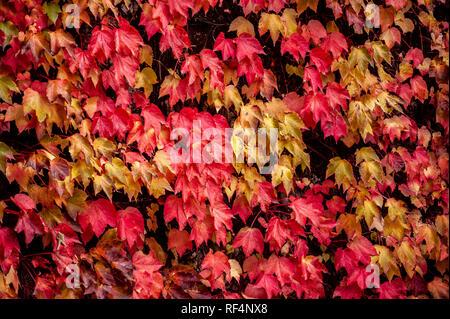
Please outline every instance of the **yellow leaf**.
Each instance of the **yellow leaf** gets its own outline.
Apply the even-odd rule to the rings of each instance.
[[[359,171],[362,179],[364,183],[368,183],[375,178],[378,182],[382,182],[384,178],[384,175],[383,170],[381,166],[378,162],[371,160],[367,161],[364,161],[360,166]],[[373,187],[377,186],[373,183],[372,187]]]
[[[352,167],[350,163],[346,160],[339,157],[336,157],[331,159],[328,165],[326,173],[326,178],[332,175],[335,175],[335,180],[338,185],[343,187],[345,192],[352,184],[356,183],[353,173]]]
[[[153,61],[153,52],[152,47],[148,45],[145,45],[141,47],[140,52],[140,64],[145,63],[149,66],[151,66]]]
[[[356,210],[356,214],[365,218],[366,223],[370,230],[371,229],[376,229],[379,231],[383,231],[383,224],[384,222],[379,209],[378,207],[373,201],[369,200],[365,200],[363,205],[358,205]]]
[[[348,238],[353,238],[355,234],[357,235],[361,235],[362,231],[361,229],[361,225],[355,214],[354,214],[342,213],[344,214],[340,214],[337,223],[336,229],[337,233],[339,233],[343,230],[344,230]]]
[[[364,73],[367,70],[369,63],[372,65],[372,60],[369,51],[364,47],[353,47],[351,52],[350,53],[348,58],[349,64],[351,68],[357,67],[360,71]]]
[[[94,150],[98,152],[104,156],[109,160],[113,159],[112,158],[112,154],[116,151],[117,147],[115,143],[105,138],[96,138],[93,143],[92,145],[93,145]]]
[[[242,98],[240,94],[238,89],[234,86],[232,85],[227,85],[224,91],[224,101],[225,107],[228,109],[232,104],[237,109],[235,110],[240,110],[244,103],[243,104]]]
[[[154,84],[158,83],[156,74],[155,73],[152,68],[146,67],[141,71],[137,71],[136,74],[135,88],[143,88],[146,98],[148,98],[153,90],[153,84]]]
[[[298,29],[298,24],[296,20],[297,16],[297,12],[294,9],[290,8],[286,8],[283,12],[281,19],[284,25],[284,30],[281,34],[285,37],[290,37],[292,34],[297,33]]]
[[[411,64],[407,61],[403,61],[399,66],[399,70],[397,74],[398,79],[402,82],[409,78],[413,75],[413,68]]]
[[[229,32],[232,31],[236,31],[238,36],[243,33],[249,33],[250,35],[255,36],[255,33],[253,24],[242,16],[239,16],[233,20],[229,27]]]
[[[379,64],[384,60],[385,61],[390,65],[391,63],[391,54],[387,46],[380,41],[370,43],[373,50],[373,57],[376,63]]]
[[[275,187],[282,183],[288,195],[292,187],[293,175],[293,170],[290,157],[286,155],[282,155],[278,161],[278,162],[274,167],[272,173],[272,185]]]
[[[8,76],[4,74],[0,74],[0,99],[9,103],[11,103],[12,102],[11,97],[11,91],[18,92],[19,92],[19,90],[17,86],[13,80]]]
[[[380,160],[378,156],[372,147],[364,147],[356,151],[356,163],[357,165],[361,163],[363,161],[373,161],[380,162]]]
[[[415,272],[416,260],[416,256],[413,248],[408,240],[403,240],[402,242],[395,250],[396,253],[398,258],[403,265],[405,270],[410,278],[414,277]]]
[[[280,116],[286,111],[287,111],[287,107],[283,101],[277,98],[273,98],[272,100],[266,103],[265,104],[266,108],[265,109],[266,113],[272,117],[280,120]]]
[[[170,192],[174,192],[171,186],[165,177],[155,177],[157,178],[152,178],[150,185],[150,189],[151,193],[155,198],[159,198],[160,196],[164,195],[166,190]]]
[[[397,262],[391,250],[387,247],[378,245],[374,245],[374,246],[378,253],[378,256],[374,256],[372,261],[376,262],[380,265],[383,272],[387,277],[390,282],[394,276],[395,275],[400,276],[400,270],[398,266],[397,267]]]
[[[79,175],[81,178],[81,180],[85,188],[89,185],[90,181],[90,179],[93,173],[93,169],[89,167],[87,167],[86,162],[82,160],[77,160],[73,165],[71,169],[71,179],[76,179]]]
[[[122,161],[121,159],[117,158],[113,158],[112,162],[107,162],[105,165],[105,169],[110,178],[114,179],[124,185],[127,183],[125,175],[127,173],[129,173],[128,169]]]
[[[315,12],[317,12],[317,8],[319,0],[296,0],[297,6],[297,10],[298,14],[300,14],[306,10],[308,8],[309,8]]]
[[[46,120],[48,124],[54,123],[60,126],[63,122],[66,115],[65,108],[62,106],[54,104],[50,104],[47,100],[47,98],[42,96],[36,91],[30,88],[27,88],[24,93],[23,101],[24,111],[26,113],[35,112],[37,119],[41,123]]]
[[[391,235],[395,237],[399,241],[403,239],[405,235],[405,232],[410,229],[409,228],[408,224],[406,224],[406,219],[402,216],[396,217],[398,218],[392,219],[389,215],[384,218],[384,227],[383,232],[384,236],[388,236]]]
[[[67,210],[68,213],[75,221],[77,216],[78,212],[85,210],[87,207],[86,203],[87,195],[84,191],[81,190],[76,188],[74,191],[73,196],[67,199],[65,203]]]
[[[284,31],[284,29],[281,18],[280,16],[276,14],[262,13],[259,22],[258,26],[258,30],[261,36],[265,34],[268,31],[270,31],[270,35],[274,45],[277,40],[278,40],[280,33]]]
[[[94,192],[96,196],[101,190],[103,190],[110,200],[112,200],[112,181],[107,175],[103,174],[101,175],[95,175],[94,178]]]

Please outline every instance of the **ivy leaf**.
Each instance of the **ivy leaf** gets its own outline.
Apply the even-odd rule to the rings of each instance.
[[[231,23],[228,31],[236,31],[238,36],[239,36],[244,33],[246,33],[252,36],[255,36],[255,33],[253,24],[242,16],[238,16],[240,17],[235,18]]]
[[[226,39],[223,32],[221,32],[216,39],[215,43],[214,44],[214,51],[221,51],[223,59],[225,60],[230,59],[234,59],[236,56],[236,47],[232,39]]]
[[[119,210],[117,214],[117,221],[118,237],[123,240],[126,240],[129,247],[132,249],[141,245],[144,241],[140,237],[144,235],[144,220],[142,215],[139,210],[133,207],[128,207],[123,210]]]
[[[270,35],[274,45],[277,40],[278,40],[280,32],[284,32],[284,29],[280,15],[274,14],[262,13],[258,25],[258,30],[260,34],[260,35],[264,35],[267,31],[270,31]]]
[[[183,255],[186,250],[191,250],[192,248],[192,242],[189,237],[189,233],[188,232],[184,230],[180,231],[176,229],[172,229],[169,231],[168,240],[168,249],[170,249],[175,248],[175,249],[180,257]]]
[[[281,45],[281,54],[286,54],[284,53],[289,52],[298,62],[300,58],[300,56],[304,59],[309,51],[309,45],[307,41],[299,34],[298,33],[294,33],[288,38],[287,39],[283,37]]]
[[[11,103],[11,92],[19,92],[19,90],[17,86],[13,80],[8,76],[4,74],[0,74],[0,99],[9,103]]]
[[[201,265],[201,269],[209,269],[211,272],[213,280],[217,279],[225,273],[226,277],[230,275],[231,267],[227,257],[223,252],[218,251],[214,253],[210,248],[208,253],[205,257]]]
[[[242,247],[245,255],[247,257],[249,256],[255,251],[262,255],[264,248],[264,240],[260,230],[256,228],[243,227],[239,232],[234,239],[233,244],[234,248]]]
[[[366,238],[362,236],[357,236],[351,241],[347,244],[347,246],[355,255],[357,260],[366,265],[370,263],[372,255],[373,256],[374,256],[378,255],[377,251],[370,241]]]
[[[9,228],[5,227],[0,227],[0,255],[2,260],[3,260],[9,257],[14,250],[20,251],[20,246],[15,233]]]
[[[25,242],[27,245],[30,244],[33,239],[36,235],[40,236],[44,234],[44,225],[42,219],[38,214],[31,210],[30,210],[20,216],[18,221],[14,229],[17,233],[24,232],[25,236]]]
[[[231,231],[232,227],[232,220],[233,214],[231,210],[226,204],[221,201],[218,202],[214,203],[215,204],[211,206],[211,214],[214,218],[214,226],[216,230],[222,229],[224,224],[224,226]]]
[[[17,206],[22,210],[25,211],[37,209],[35,203],[28,195],[24,194],[16,194],[12,199]]]
[[[258,40],[253,36],[248,33],[242,33],[234,40],[236,45],[236,56],[238,61],[241,62],[245,58],[253,59],[255,55],[260,54],[265,54],[265,53],[260,44]]]
[[[118,17],[119,28],[114,29],[114,36],[115,50],[119,55],[125,56],[130,54],[134,56],[138,56],[139,52],[139,47],[144,44],[142,39],[138,31],[131,26],[128,21],[121,17]]]
[[[161,38],[160,43],[160,48],[162,53],[170,48],[171,48],[174,56],[178,59],[182,57],[182,53],[185,48],[190,48],[191,44],[188,35],[184,29],[178,26],[168,25],[165,30]]]
[[[331,66],[332,60],[328,53],[326,53],[323,49],[319,47],[316,47],[310,50],[310,56],[312,64],[316,66],[317,70],[323,74],[327,74]]]
[[[108,225],[112,227],[116,227],[117,221],[117,213],[112,203],[105,199],[98,199],[98,200],[89,202],[86,210],[78,214],[78,222],[85,233],[89,228],[98,238],[103,233]],[[85,242],[89,240],[93,236],[87,236]]]
[[[407,53],[404,59],[404,60],[409,61],[413,61],[413,68],[417,68],[424,60],[423,52],[420,50],[416,48],[411,48]]]
[[[102,62],[111,57],[113,51],[114,39],[114,34],[113,30],[106,26],[101,27],[97,26],[93,30],[89,45],[89,50],[92,55]]]
[[[326,36],[326,37],[322,42],[320,46],[321,48],[330,52],[332,53],[333,59],[338,59],[340,55],[341,57],[342,52],[347,52],[348,50],[348,45],[344,35],[342,33],[338,32],[331,32],[331,33]]]

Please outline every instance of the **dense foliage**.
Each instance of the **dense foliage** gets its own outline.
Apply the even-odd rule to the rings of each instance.
[[[448,298],[449,194],[449,85],[449,26],[446,13],[450,6],[443,0],[150,0],[0,0],[0,298]],[[252,158],[250,140],[238,135],[228,147],[236,158],[242,151],[246,161],[225,161],[210,154],[225,141],[214,143],[205,135],[188,150],[206,150],[212,161],[173,161],[174,132],[181,128],[195,136],[199,120],[203,129],[277,129],[276,148],[258,147],[257,152],[277,158],[276,164],[268,174],[260,172],[265,163]],[[380,273],[380,286],[367,287],[368,268]]]

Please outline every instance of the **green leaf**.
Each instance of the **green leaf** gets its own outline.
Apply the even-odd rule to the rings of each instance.
[[[0,99],[9,103],[12,103],[11,96],[11,91],[18,92],[19,92],[19,90],[17,86],[13,80],[8,76],[3,74],[0,74]]]
[[[43,7],[46,14],[53,23],[55,23],[58,17],[58,14],[61,13],[61,10],[58,4],[52,1],[53,2],[44,3]]]

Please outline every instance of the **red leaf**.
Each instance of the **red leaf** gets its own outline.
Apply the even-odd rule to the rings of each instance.
[[[98,238],[102,234],[107,226],[116,227],[117,220],[117,213],[112,203],[105,199],[100,199],[95,201],[91,201],[88,205],[88,209],[78,214],[78,222],[85,233],[90,228]],[[92,235],[86,238],[85,242],[90,240]]]
[[[160,41],[160,48],[161,52],[166,51],[170,47],[174,56],[178,59],[182,57],[182,53],[184,48],[190,48],[191,44],[187,32],[182,27],[169,25],[165,28]]]
[[[377,251],[376,250],[370,241],[366,238],[362,236],[361,236],[354,238],[351,242],[347,244],[347,247],[354,252],[357,260],[364,264],[369,264],[371,260],[371,256],[375,256],[377,255]]]
[[[350,96],[347,90],[342,87],[341,85],[336,82],[332,82],[328,84],[326,91],[326,95],[330,104],[330,106],[334,109],[338,110],[339,105],[343,110],[347,110],[347,102],[350,98]]]
[[[313,40],[313,42],[317,45],[319,44],[321,39],[326,37],[327,33],[321,22],[317,20],[309,20],[307,26],[309,33],[309,34]]]
[[[128,207],[124,210],[118,211],[117,227],[118,229],[118,237],[123,240],[126,240],[130,249],[133,249],[134,247],[142,245],[143,241],[141,237],[144,233],[144,220],[142,215],[139,210],[134,207]]]
[[[220,277],[224,272],[226,276],[229,276],[231,268],[228,259],[224,253],[219,251],[215,252],[215,253],[210,249],[209,253],[205,257],[201,265],[202,269],[209,269],[212,275],[212,279],[215,280]]]
[[[175,248],[177,252],[180,257],[183,255],[186,250],[191,250],[192,248],[192,242],[189,238],[189,234],[188,232],[184,230],[180,231],[176,229],[172,229],[169,231],[168,240],[168,249],[170,249]]]
[[[144,299],[153,298],[158,298],[160,295],[164,285],[164,280],[162,276],[158,271],[163,265],[154,257],[151,251],[147,256],[141,251],[137,251],[133,256],[133,265],[137,268],[133,271],[133,275],[135,279],[135,283],[133,293],[133,298],[140,298]]]
[[[320,74],[315,68],[311,67],[307,67],[304,71],[304,79],[310,82],[312,87],[314,91],[317,91],[318,88],[323,89],[322,80]]]
[[[316,66],[318,71],[322,73],[323,74],[327,74],[330,69],[332,61],[332,60],[328,53],[323,50],[323,49],[319,47],[316,47],[311,50],[310,55],[311,60],[312,64]]]
[[[282,287],[292,282],[293,277],[295,274],[297,269],[297,265],[290,259],[286,257],[279,257],[273,253],[269,258],[267,262],[264,266],[264,272],[267,274],[274,274],[280,283]]]
[[[413,61],[413,68],[415,68],[420,65],[423,61],[424,59],[423,52],[417,48],[411,48],[407,53],[404,59],[404,60],[409,61]]]
[[[340,285],[335,290],[333,294],[333,298],[337,297],[341,297],[343,299],[360,299],[362,295],[362,291],[358,286],[357,284],[353,284],[349,285],[343,280]]]
[[[234,59],[236,56],[236,47],[231,39],[225,39],[224,33],[222,32],[221,32],[216,39],[214,46],[214,51],[221,51],[223,59],[224,60],[230,59]]]
[[[218,202],[211,206],[211,214],[214,218],[214,226],[216,230],[217,230],[221,229],[224,224],[226,228],[230,230],[232,229],[232,220],[233,214],[231,210],[225,203],[221,202]]]
[[[92,30],[92,35],[90,41],[89,48],[91,55],[97,58],[100,62],[104,62],[105,60],[110,58],[112,53],[113,48],[114,34],[113,30],[106,26],[101,27],[97,26]]]
[[[265,274],[264,275],[260,277],[257,281],[254,286],[257,288],[263,288],[266,292],[269,299],[278,294],[280,290],[278,281],[273,275]]]
[[[251,59],[246,57],[241,61],[239,62],[237,75],[240,76],[245,75],[248,84],[252,84],[255,79],[256,76],[263,78],[264,76],[264,69],[263,67],[261,58],[259,56],[255,56]]]
[[[207,243],[212,237],[214,228],[213,224],[214,220],[211,216],[207,215],[203,220],[196,220],[192,227],[191,233],[190,234],[189,239],[194,241],[195,242],[197,247],[199,247],[203,242]]]
[[[342,197],[337,196],[333,196],[331,199],[326,201],[326,205],[328,209],[331,213],[335,215],[339,212],[340,213],[344,213],[345,211],[346,203]]]
[[[10,256],[11,253],[15,250],[19,251],[20,250],[20,246],[17,239],[16,234],[10,229],[6,227],[2,227],[4,228],[0,228],[0,261],[2,261]]]
[[[119,16],[118,20],[119,24],[119,28],[114,30],[115,51],[121,55],[125,56],[130,54],[134,56],[139,56],[139,46],[142,46],[144,44],[142,39],[139,33],[136,29],[131,26],[127,20]]]
[[[248,202],[245,196],[241,195],[242,196],[239,196],[234,200],[232,210],[234,215],[238,214],[245,224],[248,218],[252,213],[252,210],[251,210]]]
[[[250,256],[255,249],[261,256],[264,249],[264,240],[260,230],[256,228],[243,227],[236,236],[233,242],[233,247],[235,248],[242,247],[244,253],[246,257]]]
[[[299,224],[303,226],[306,224],[306,220],[309,219],[315,225],[320,225],[320,218],[323,214],[323,207],[321,203],[309,200],[305,198],[298,197],[293,200],[289,206],[293,211],[293,217]]]
[[[320,46],[323,49],[329,51],[332,55],[334,59],[336,59],[341,55],[343,51],[347,51],[348,47],[347,42],[343,34],[339,32],[332,32],[324,39]]]
[[[157,258],[156,259],[151,251],[150,251],[148,255],[146,255],[141,251],[137,251],[133,256],[132,261],[136,271],[140,271],[150,273],[157,272],[163,265],[159,262]]]
[[[265,53],[257,39],[251,35],[247,33],[241,33],[239,37],[234,40],[236,44],[236,57],[240,63],[244,58],[249,58],[250,60],[254,59],[254,56],[258,54],[265,54]]]
[[[200,79],[202,82],[204,78],[204,68],[200,59],[197,55],[186,55],[185,59],[181,68],[181,72],[188,75],[189,81],[188,80],[188,85],[192,85],[195,81],[196,79]]]
[[[14,230],[19,233],[23,231],[25,235],[25,243],[28,245],[33,239],[37,235],[39,236],[44,234],[44,227],[43,222],[40,216],[35,212],[30,210],[22,215],[19,219],[16,226],[15,226]]]
[[[413,78],[410,79],[411,88],[417,98],[423,103],[428,97],[428,89],[426,83],[421,76],[418,75]]]
[[[165,120],[164,116],[161,111],[157,106],[152,103],[152,104],[144,106],[142,109],[141,114],[144,119],[144,130],[146,131],[150,129],[150,128],[154,128],[157,134],[159,135],[161,125],[166,123]]]
[[[28,195],[24,194],[16,194],[13,199],[11,196],[11,198],[16,205],[22,210],[25,211],[29,210],[36,209],[36,206],[34,202]]]
[[[262,211],[266,212],[270,204],[274,201],[275,201],[275,196],[273,187],[271,183],[267,182],[259,182],[256,187],[250,204],[252,208],[259,204]]]
[[[344,267],[349,275],[357,266],[357,260],[355,255],[351,249],[347,248],[343,249],[339,247],[335,254],[335,266],[336,270],[338,270]]]
[[[186,216],[186,211],[184,210],[183,203],[183,199],[179,198],[174,195],[170,195],[167,199],[164,206],[164,219],[166,223],[168,223],[174,219],[176,219],[179,225],[180,230],[184,229],[187,223],[187,219],[191,216]]]
[[[306,96],[303,104],[299,114],[307,125],[313,127],[320,121],[325,121],[329,118],[330,114],[330,106],[327,99],[325,95],[319,92],[313,94],[311,93]]]
[[[92,124],[92,133],[95,134],[97,133],[102,137],[108,138],[113,136],[114,134],[113,126],[111,121],[109,118],[103,117],[98,114],[94,116]]]
[[[347,136],[347,126],[345,121],[341,115],[335,115],[335,116],[334,120],[329,120],[321,121],[321,128],[324,134],[324,137],[333,136],[336,142],[337,143],[340,138],[344,136],[344,137]]]
[[[218,88],[221,93],[224,89],[223,77],[224,73],[222,69],[220,60],[218,59],[216,54],[211,50],[207,49],[203,49],[200,53],[200,57],[203,65],[203,69],[209,68],[210,72],[209,71],[210,81],[210,87],[214,89]]]
[[[386,0],[386,4],[387,6],[390,5],[397,11],[398,11],[406,6],[407,2],[407,0]]]
[[[277,217],[272,217],[269,221],[266,233],[265,240],[268,242],[273,241],[278,245],[274,248],[277,252],[283,245],[289,239],[293,241],[295,237],[304,233],[303,229],[295,222],[298,226],[291,225],[287,222]],[[292,234],[292,232],[296,227],[295,235]],[[273,248],[272,245],[271,243],[271,248]]]
[[[297,61],[299,60],[300,56],[304,59],[306,57],[306,53],[309,52],[309,44],[300,34],[297,33],[293,34],[288,38],[283,37],[281,45],[281,54],[285,54],[287,52],[291,54]]]
[[[380,285],[380,294],[379,298],[382,299],[405,299],[406,297],[406,286],[404,282],[401,278],[396,278],[391,281],[386,282]]]
[[[116,54],[113,54],[112,59],[113,64],[111,70],[114,72],[116,81],[121,81],[125,76],[125,78],[131,86],[135,86],[135,74],[139,67],[139,60],[132,56],[124,56]]]

